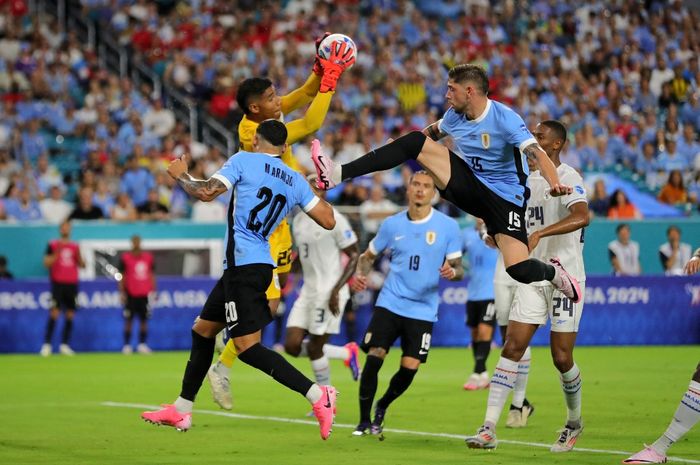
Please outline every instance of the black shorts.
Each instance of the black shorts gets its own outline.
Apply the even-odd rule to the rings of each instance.
[[[78,292],[78,284],[68,284],[51,282],[52,308],[57,308],[63,310],[76,310],[76,300]]]
[[[477,301],[467,301],[466,306],[466,325],[471,328],[475,328],[480,324],[487,324],[493,326],[495,325],[495,309],[494,300],[481,300]]]
[[[497,234],[501,233],[515,238],[528,245],[528,238],[525,226],[525,207],[516,205],[502,198],[487,187],[475,176],[472,170],[465,161],[449,150],[451,173],[449,182],[444,190],[439,190],[442,196],[465,212],[484,220],[489,235],[493,237]],[[529,196],[529,188],[525,187],[525,202]]]
[[[150,318],[150,311],[149,306],[148,297],[135,297],[127,295],[127,299],[123,314],[125,319],[131,320],[136,316],[143,320]]]
[[[251,334],[261,329],[272,321],[270,310],[265,292],[271,282],[273,266],[265,264],[249,264],[251,265],[235,266],[224,271],[223,275],[210,293],[200,315],[201,319],[218,322],[225,323],[230,337],[238,337]]]
[[[373,347],[384,348],[387,352],[399,336],[401,341],[402,356],[406,356],[419,359],[422,364],[426,362],[430,347],[433,322],[414,319],[398,315],[382,307],[376,306],[361,345],[362,350],[366,353]]]

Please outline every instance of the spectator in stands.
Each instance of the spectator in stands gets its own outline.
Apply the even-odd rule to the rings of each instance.
[[[159,137],[164,137],[170,134],[175,126],[175,117],[173,111],[164,107],[161,98],[155,98],[151,100],[152,107],[143,115],[143,125],[145,130],[150,132]]]
[[[10,280],[14,279],[14,277],[12,273],[8,270],[7,265],[7,259],[4,255],[0,255],[0,280]]]
[[[111,213],[111,220],[119,222],[125,222],[136,221],[138,218],[138,213],[127,193],[121,191],[117,196],[114,206]]]
[[[616,189],[610,197],[610,204],[607,216],[612,219],[641,219],[642,216],[638,209],[631,203],[622,189]]]
[[[96,185],[93,197],[93,203],[101,209],[105,218],[110,218],[112,209],[114,206],[114,199],[104,178],[100,177],[96,181]]]
[[[684,266],[690,260],[692,253],[691,245],[685,243],[681,243],[681,231],[676,225],[670,225],[667,230],[667,242],[661,245],[659,249],[659,256],[666,275],[683,275]]]
[[[24,159],[34,164],[39,157],[40,156],[49,152],[43,136],[39,133],[40,123],[40,119],[31,119],[27,126],[27,130],[22,132],[21,155]]]
[[[78,204],[68,217],[69,220],[95,220],[103,218],[102,210],[97,206],[93,204],[93,189],[89,187],[81,187],[78,196]]]
[[[44,220],[52,224],[60,224],[69,216],[73,209],[73,205],[64,199],[63,196],[64,192],[62,186],[56,185],[52,185],[49,191],[49,196],[38,203]]]
[[[588,152],[588,157],[586,161],[586,169],[593,171],[604,171],[612,167],[615,161],[614,156],[608,144],[608,137],[604,135],[600,135],[595,140],[595,150]]]
[[[40,207],[37,201],[33,198],[29,187],[25,187],[19,191],[19,201],[7,202],[6,207],[6,212],[8,219],[20,222],[39,221],[43,219]]]
[[[683,134],[678,143],[678,151],[688,162],[691,169],[698,170],[695,162],[700,152],[700,144],[697,139],[697,133],[693,124],[687,123],[683,125]]]
[[[628,224],[623,223],[618,225],[616,229],[617,239],[608,243],[608,251],[614,275],[619,276],[636,276],[641,274],[641,266],[639,260],[639,244],[631,239],[631,230]]]
[[[126,169],[121,180],[120,191],[127,193],[135,205],[140,205],[146,202],[148,197],[148,192],[155,187],[155,180],[152,174],[147,170],[139,166],[136,156],[130,156],[126,161]]]
[[[376,234],[380,224],[387,217],[395,213],[399,208],[396,204],[385,198],[385,192],[381,185],[374,185],[370,191],[370,198],[361,204],[359,208],[362,221],[363,228],[366,233]]]
[[[137,207],[137,212],[138,210],[140,220],[166,220],[170,218],[168,208],[160,202],[158,191],[157,189],[151,189],[148,193],[147,201],[143,204]]]
[[[54,185],[62,185],[63,183],[62,177],[56,166],[50,163],[49,158],[45,153],[37,159],[36,167],[34,170],[33,175],[38,188],[42,196],[46,196],[49,192],[49,188]]]
[[[688,159],[677,151],[677,142],[675,136],[668,135],[665,139],[665,144],[658,156],[657,162],[660,169],[667,172],[674,170],[678,170],[685,171],[689,165]]]
[[[588,204],[590,213],[596,216],[606,217],[608,214],[610,199],[608,195],[605,183],[603,179],[597,179],[594,184],[593,192]]]
[[[688,200],[688,194],[684,185],[682,172],[678,170],[672,170],[668,177],[668,181],[664,186],[658,196],[659,201],[672,205],[685,204]]]

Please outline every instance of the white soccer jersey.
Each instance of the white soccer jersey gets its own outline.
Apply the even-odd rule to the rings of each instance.
[[[345,216],[334,210],[336,225],[332,230],[326,230],[313,221],[308,215],[301,213],[296,215],[292,223],[294,242],[298,249],[298,255],[302,266],[304,283],[301,291],[309,298],[326,298],[342,274],[341,251],[357,242],[357,237]]]
[[[570,214],[569,208],[576,203],[587,202],[586,192],[581,176],[571,167],[562,163],[556,168],[561,183],[573,187],[573,193],[558,197],[553,197],[549,194],[550,186],[538,170],[530,174],[529,185],[531,192],[527,205],[526,225],[528,234],[544,228],[561,220]],[[580,282],[585,281],[585,273],[583,257],[583,230],[577,230],[569,233],[542,238],[535,249],[531,253],[531,257],[549,264],[549,259],[557,257],[568,272]],[[549,281],[541,281],[532,285],[548,285]]]
[[[626,245],[617,240],[609,242],[608,249],[611,260],[613,256],[617,258],[620,268],[620,272],[616,274],[634,276],[641,274],[641,268],[639,260],[639,244],[634,241],[629,241]]]

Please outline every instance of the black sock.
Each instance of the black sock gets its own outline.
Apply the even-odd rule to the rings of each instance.
[[[145,344],[147,337],[147,330],[143,329],[139,331],[139,341],[141,344]]]
[[[377,403],[378,406],[385,409],[396,399],[405,392],[412,382],[417,370],[407,368],[403,366],[400,366],[399,370],[395,373],[390,382],[390,384],[385,394]]]
[[[73,322],[72,319],[65,319],[64,324],[62,336],[62,343],[67,345],[71,335]]]
[[[551,281],[555,275],[555,270],[553,266],[545,263],[536,259],[528,259],[506,268],[507,273],[514,279],[519,282],[526,284],[544,280]]]
[[[479,341],[473,344],[476,346],[475,362],[475,366],[474,373],[480,373],[486,371],[486,361],[490,352],[490,341]]]
[[[372,420],[370,417],[372,404],[376,393],[378,381],[378,373],[383,363],[383,359],[372,355],[368,355],[361,373],[359,390],[360,420],[361,423],[368,423]]]
[[[272,377],[277,381],[290,389],[299,393],[305,397],[309,390],[314,383],[295,368],[281,355],[258,343],[238,354],[238,358],[245,363],[256,368]]]
[[[192,345],[190,353],[190,357],[187,363],[182,382],[180,397],[190,401],[194,401],[204,379],[211,364],[214,352],[215,343],[215,339],[205,338],[192,330]]]
[[[131,336],[131,330],[124,330],[124,345],[128,345],[130,344]]]
[[[51,341],[56,322],[54,319],[49,318],[46,329],[45,336],[45,343],[51,343]]]
[[[411,159],[416,159],[420,153],[427,137],[420,131],[413,131],[398,138],[392,142],[376,149],[353,161],[341,166],[341,174],[342,180],[346,180],[358,177],[366,174],[393,168]]]

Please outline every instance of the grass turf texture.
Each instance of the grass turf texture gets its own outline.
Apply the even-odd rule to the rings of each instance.
[[[0,356],[0,464],[152,464],[227,463],[258,464],[488,464],[618,464],[625,456],[610,453],[576,452],[552,455],[547,449],[528,445],[502,443],[494,452],[468,449],[461,438],[429,437],[387,432],[383,443],[372,437],[351,438],[351,429],[336,427],[328,442],[321,441],[316,425],[283,423],[260,419],[245,419],[195,413],[193,429],[186,433],[143,423],[136,408],[117,408],[104,405],[105,401],[156,405],[176,399],[188,354],[181,352],[128,357],[120,354],[80,354],[74,358],[55,356],[45,359],[34,355]],[[583,414],[586,430],[577,445],[582,448],[635,452],[646,442],[650,443],[665,430],[698,361],[697,347],[619,348],[578,348],[575,355],[583,376]],[[473,434],[483,419],[488,391],[464,392],[461,387],[474,363],[467,349],[434,349],[407,392],[388,409],[386,428],[461,435]],[[527,398],[537,407],[527,429],[505,429],[505,411],[498,428],[499,439],[551,444],[565,421],[565,406],[557,375],[547,348],[535,348]],[[234,413],[302,420],[310,408],[306,400],[253,369],[237,361],[233,369]],[[336,423],[354,425],[358,422],[357,385],[341,362],[332,362],[332,378],[340,393]],[[696,428],[670,449],[670,455],[700,462],[700,428]],[[398,351],[392,350],[380,373],[379,398],[398,365]],[[206,380],[194,408],[224,413],[213,403]],[[312,376],[308,360],[292,360],[307,376]],[[489,369],[494,367],[499,351],[491,352]]]

